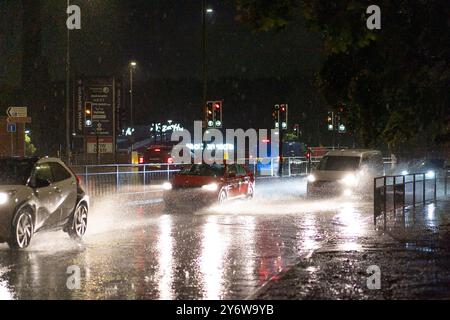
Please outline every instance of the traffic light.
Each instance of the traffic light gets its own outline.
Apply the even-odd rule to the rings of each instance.
[[[277,128],[279,127],[280,115],[280,107],[279,105],[275,105],[272,111],[272,118],[274,122],[275,128]]]
[[[286,130],[288,127],[288,105],[286,104],[281,104],[280,107],[280,113],[279,111],[280,117],[279,115],[281,127],[282,130]]]
[[[311,148],[308,147],[306,151],[305,156],[308,162],[310,162],[312,157],[312,152]]]
[[[207,101],[206,112],[206,117],[207,127],[210,128],[222,128],[223,122],[223,105],[222,101],[209,101],[208,103]]]
[[[92,103],[88,102],[86,102],[85,105],[85,127],[92,127],[93,121],[93,112]]]
[[[214,122],[214,127],[218,128],[222,128],[222,101],[217,101],[213,104]]]
[[[214,109],[213,111],[214,103],[212,102],[207,102],[206,109],[206,117],[207,127],[210,128],[214,127]]]
[[[345,125],[346,112],[345,108],[342,106],[341,106],[338,113],[337,118],[338,132],[342,134],[347,132],[346,123]]]
[[[333,131],[335,126],[334,116],[334,112],[330,111],[328,112],[327,121],[327,127],[329,131]]]

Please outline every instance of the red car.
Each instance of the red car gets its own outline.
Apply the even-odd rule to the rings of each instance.
[[[171,182],[163,184],[165,190],[164,197],[167,208],[178,207],[181,205],[206,205],[216,203],[224,203],[227,199],[242,198],[253,198],[255,187],[255,180],[253,174],[245,167],[239,164],[225,164],[221,165],[215,164],[210,165],[206,164],[194,164],[185,167],[177,174],[173,178]]]
[[[171,154],[173,146],[152,146],[147,149],[144,153],[139,156],[139,164],[172,164],[173,160]]]

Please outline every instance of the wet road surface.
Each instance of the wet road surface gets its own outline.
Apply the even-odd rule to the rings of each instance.
[[[158,199],[129,201],[125,196],[96,201],[95,206],[91,212],[87,234],[81,243],[72,242],[63,232],[37,234],[28,250],[12,253],[6,245],[0,245],[0,299],[242,299],[259,297],[273,283],[302,261],[307,261],[319,250],[332,244],[333,250],[347,252],[362,250],[366,239],[377,237],[372,220],[372,203],[368,200],[353,198],[338,198],[318,200],[307,200],[303,198],[305,186],[305,179],[291,179],[258,183],[256,199],[232,201],[221,207],[213,207],[198,211],[175,214],[167,214],[164,206]]]

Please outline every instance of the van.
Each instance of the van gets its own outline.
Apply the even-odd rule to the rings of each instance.
[[[377,150],[355,149],[331,150],[323,157],[316,168],[307,178],[307,196],[320,195],[339,195],[350,196],[353,194],[369,194],[373,185],[373,179],[378,176],[384,175],[384,166],[382,153]]]

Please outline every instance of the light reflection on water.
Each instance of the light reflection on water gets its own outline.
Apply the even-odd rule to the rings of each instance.
[[[160,218],[158,223],[159,231],[159,237],[157,243],[157,248],[159,253],[158,262],[158,279],[160,296],[159,298],[163,300],[169,300],[173,299],[172,280],[173,282],[173,247],[172,224],[172,217],[169,215],[165,215]]]
[[[343,243],[338,246],[344,251],[361,250],[361,245],[358,237],[362,235],[364,231],[364,226],[362,223],[361,213],[355,209],[354,203],[350,202],[344,202],[338,209],[337,219],[341,225],[340,228],[341,232],[341,236],[345,239]]]
[[[256,288],[294,262],[301,254],[317,249],[323,239],[323,221],[334,216],[339,222],[338,229],[345,237],[344,248],[356,247],[357,237],[364,232],[359,224],[361,215],[350,202],[338,205],[332,200],[308,201],[279,200],[268,201],[236,201],[212,214],[201,214],[167,215],[144,212],[138,208],[136,212],[119,213],[108,217],[106,226],[92,226],[81,247],[69,242],[65,234],[45,235],[36,244],[37,252],[25,251],[21,263],[14,259],[9,259],[19,270],[4,278],[0,277],[0,295],[7,296],[15,292],[21,298],[49,298],[104,299],[112,298],[189,299],[220,299],[236,297],[246,297]],[[73,264],[80,264],[85,282],[80,291],[69,291],[66,287],[66,267]],[[53,288],[51,293],[41,292],[50,284]],[[0,268],[5,256],[4,252],[0,252]],[[101,216],[93,219],[97,223]],[[273,214],[265,217],[264,212]],[[56,245],[54,239],[62,244]],[[108,233],[109,224],[113,225]]]

